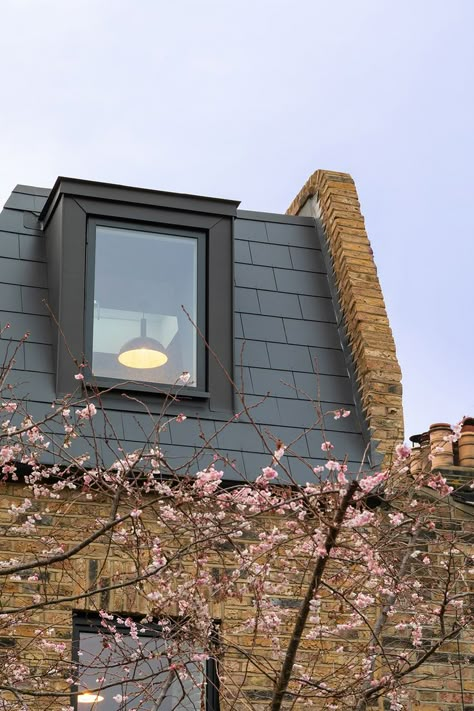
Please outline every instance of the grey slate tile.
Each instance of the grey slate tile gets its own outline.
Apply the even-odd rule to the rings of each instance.
[[[21,287],[17,285],[7,284],[0,284],[0,310],[16,312],[22,312],[21,291]]]
[[[14,191],[10,196],[5,204],[4,208],[15,210],[21,210],[36,211],[36,197],[33,195]]]
[[[184,422],[178,423],[172,419],[169,423],[168,428],[173,445],[188,445],[192,443],[202,447],[209,441],[211,447],[216,447],[216,439],[215,435],[216,429],[215,422],[210,420],[205,420],[199,421],[193,418],[187,418]]]
[[[255,394],[254,391],[252,381],[250,375],[250,369],[247,367],[235,367],[234,380],[238,390],[238,393],[249,394]]]
[[[234,291],[234,305],[235,311],[243,313],[251,313],[260,314],[260,305],[257,296],[257,291],[254,289],[241,288],[237,287]]]
[[[17,184],[14,189],[13,192],[23,193],[29,195],[34,195],[42,197],[45,202],[51,191],[51,188],[42,188],[40,187],[21,184]]]
[[[335,446],[331,453],[341,462],[347,456],[349,461],[355,464],[360,464],[363,458],[365,449],[364,443],[360,434],[356,433],[326,432],[327,439]],[[306,434],[310,455],[321,458],[321,445],[325,438],[320,431],[314,430]]]
[[[234,337],[239,339],[244,337],[244,335],[242,325],[241,315],[238,313],[234,313]]]
[[[289,250],[287,246],[274,245],[254,242],[255,243],[250,243],[250,250],[253,264],[257,265],[272,266],[284,268],[292,268]]]
[[[23,312],[29,314],[50,315],[47,307],[48,297],[48,290],[46,289],[33,287],[21,286],[21,293],[23,308]]]
[[[280,425],[282,422],[279,411],[277,399],[272,397],[264,398],[260,396],[248,396],[246,399],[246,403],[249,410],[249,418],[258,424],[267,425]],[[242,414],[241,419],[243,421],[247,421],[247,416]],[[299,401],[293,401],[296,403]],[[288,402],[293,402],[289,400]]]
[[[278,291],[289,293],[302,294],[313,296],[322,296],[329,297],[330,293],[328,281],[326,275],[309,272],[275,268],[274,271]],[[261,288],[267,288],[262,286]]]
[[[235,278],[235,284],[237,287],[258,288],[273,290],[276,289],[275,277],[272,268],[252,265],[236,264],[234,272]]]
[[[239,240],[236,239],[234,242],[234,256],[235,262],[246,263],[251,263],[251,257],[249,245],[249,241]]]
[[[56,396],[55,384],[53,375],[48,373],[42,373],[23,370],[24,371],[12,371],[8,381],[14,388],[14,396],[20,398],[25,398],[44,403],[51,404]]]
[[[150,440],[158,446],[165,444],[171,443],[171,436],[168,427],[159,427],[166,424],[160,417],[151,417],[147,414],[142,412],[136,413],[113,411],[121,416],[124,436],[128,440],[138,441],[143,440]]]
[[[258,298],[262,314],[294,318],[301,318],[302,315],[297,295],[293,294],[286,294],[278,292],[271,292],[258,290]]]
[[[326,268],[321,250],[296,247],[290,247],[290,251],[292,267],[297,270],[309,271],[319,273],[326,273]]]
[[[267,233],[265,223],[261,221],[256,221],[237,218],[234,223],[234,235],[236,240],[240,239],[252,241],[267,242]]]
[[[22,211],[9,209],[3,209],[0,213],[0,231],[5,231],[14,232],[18,233],[23,231],[23,217],[24,213]]]
[[[312,361],[308,347],[302,346],[274,343],[268,343],[267,345],[270,364],[272,368],[280,369],[284,370],[290,368],[294,371],[313,372]]]
[[[299,397],[304,399],[308,396],[317,400],[319,390],[319,397],[322,402],[341,403],[352,406],[353,402],[353,394],[351,384],[348,377],[324,375],[319,375],[307,373],[294,373],[296,387],[300,390]],[[306,397],[303,393],[307,393]]]
[[[24,260],[38,261],[42,262],[46,261],[46,245],[44,237],[30,234],[23,234],[19,236],[20,250],[20,258]]]
[[[280,421],[284,423],[291,423],[292,426],[298,428],[308,428],[312,427],[317,419],[315,408],[311,402],[303,400],[277,398],[277,403]]]
[[[36,262],[26,261],[17,261],[12,259],[0,258],[0,282],[14,284],[39,287],[46,287],[47,283],[46,276],[46,264],[41,264]]]
[[[335,324],[315,321],[307,321],[284,318],[284,326],[288,342],[293,344],[313,346],[319,346],[329,348],[337,348],[340,344],[339,334]]]
[[[13,368],[16,370],[24,370],[25,366],[24,347],[22,346],[18,347],[18,343],[1,338],[0,341],[0,366],[5,367],[14,359]]]
[[[268,237],[268,242],[278,244],[283,244],[291,246],[298,246],[307,248],[320,249],[320,244],[318,234],[315,227],[299,225],[292,225],[267,222],[266,226]]]
[[[343,375],[347,376],[348,373],[347,366],[344,355],[341,348],[337,349],[317,348],[310,347],[309,350],[311,359],[313,364],[310,370],[313,372],[324,374],[339,375]]]
[[[242,314],[242,321],[244,337],[253,340],[264,340],[270,342],[286,342],[286,337],[282,319],[275,317],[247,314]]]
[[[264,452],[264,444],[255,427],[251,424],[247,422],[235,421],[228,425],[217,434],[217,447],[220,451],[225,452],[229,450],[248,452]]]
[[[49,345],[26,342],[24,346],[25,356],[25,366],[27,370],[49,373],[54,373],[55,370],[52,347]]]
[[[297,397],[293,375],[291,371],[263,369],[261,368],[251,368],[250,370],[254,392],[257,395],[265,395],[269,394],[276,397],[293,398]]]
[[[328,322],[336,322],[334,306],[331,298],[323,297],[315,297],[302,295],[298,297],[304,319]]]
[[[247,341],[235,339],[234,358],[235,367],[238,368],[241,364],[256,367],[270,367],[270,361],[267,349],[267,345],[265,342],[261,342],[248,340]]]
[[[1,231],[0,234],[0,256],[3,257],[18,259],[19,255],[19,238],[18,234],[13,232]]]
[[[4,338],[20,341],[28,331],[29,335],[28,342],[51,344],[51,334],[50,321],[49,317],[36,315],[24,314],[0,311],[0,323],[3,327],[6,323],[10,323],[10,328],[4,333]]]

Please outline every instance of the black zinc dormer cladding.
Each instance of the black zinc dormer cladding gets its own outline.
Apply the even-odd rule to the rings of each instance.
[[[325,462],[321,447],[322,436],[310,398],[319,398],[324,411],[346,408],[353,414],[346,419],[326,418],[326,434],[339,456],[348,455],[349,464],[358,465],[365,451],[364,423],[357,413],[354,382],[336,318],[338,308],[319,229],[312,219],[238,210],[235,202],[60,178],[52,190],[17,186],[0,216],[0,320],[13,325],[0,341],[3,355],[7,351],[8,339],[19,340],[27,329],[32,335],[18,358],[12,376],[35,418],[50,412],[51,401],[78,386],[73,376],[77,371],[65,343],[79,361],[85,356],[92,369],[88,376],[102,386],[123,381],[127,358],[139,337],[152,338],[156,358],[167,359],[151,377],[141,368],[141,385],[124,386],[104,397],[105,414],[97,414],[95,441],[106,463],[113,461],[116,437],[127,452],[140,447],[154,426],[142,405],[125,395],[137,395],[156,416],[164,404],[158,390],[172,382],[181,369],[194,373],[172,413],[184,412],[188,419],[181,424],[173,423],[160,434],[160,443],[171,465],[183,472],[194,453],[193,471],[210,463],[212,451],[201,452],[203,441],[199,432],[234,464],[225,467],[226,479],[254,478],[269,461],[268,449],[245,414],[222,430],[222,425],[242,407],[221,367],[205,350],[180,305],[184,305],[244,394],[251,409],[256,426],[272,447],[271,435],[288,443],[299,437],[285,463],[293,478],[302,483],[312,479],[311,467]],[[61,324],[64,340],[43,303],[47,302]]]

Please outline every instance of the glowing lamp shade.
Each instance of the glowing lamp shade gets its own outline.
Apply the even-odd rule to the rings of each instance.
[[[87,690],[85,690],[78,695],[77,700],[79,704],[83,704],[88,703],[86,704],[97,703],[103,701],[104,697],[99,694],[95,692],[91,692]]]
[[[141,369],[151,369],[159,367],[165,364],[168,360],[164,347],[155,339],[151,338],[146,335],[146,321],[143,317],[141,320],[141,335],[126,342],[120,350],[118,357],[118,361],[123,365],[130,368]]]

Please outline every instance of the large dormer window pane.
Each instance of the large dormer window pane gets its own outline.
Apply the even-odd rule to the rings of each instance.
[[[204,263],[202,251],[205,246],[201,235],[174,233],[168,229],[150,231],[129,227],[96,224],[95,228],[93,260],[92,374],[99,378],[109,378],[171,385],[177,383],[183,371],[191,373],[188,386],[196,387],[199,380],[199,340],[194,323],[204,330],[199,316],[204,310],[198,303],[198,278],[205,280],[205,274],[200,273],[200,262]]]

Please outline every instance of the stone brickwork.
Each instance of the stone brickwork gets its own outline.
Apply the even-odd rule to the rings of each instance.
[[[382,293],[354,182],[349,174],[318,170],[309,179],[291,204],[287,212],[291,215],[310,215],[320,219],[324,230],[339,297],[345,331],[352,353],[363,411],[367,419],[372,437],[378,444],[378,450],[389,458],[393,449],[393,444],[403,438],[403,421],[401,372]]]

